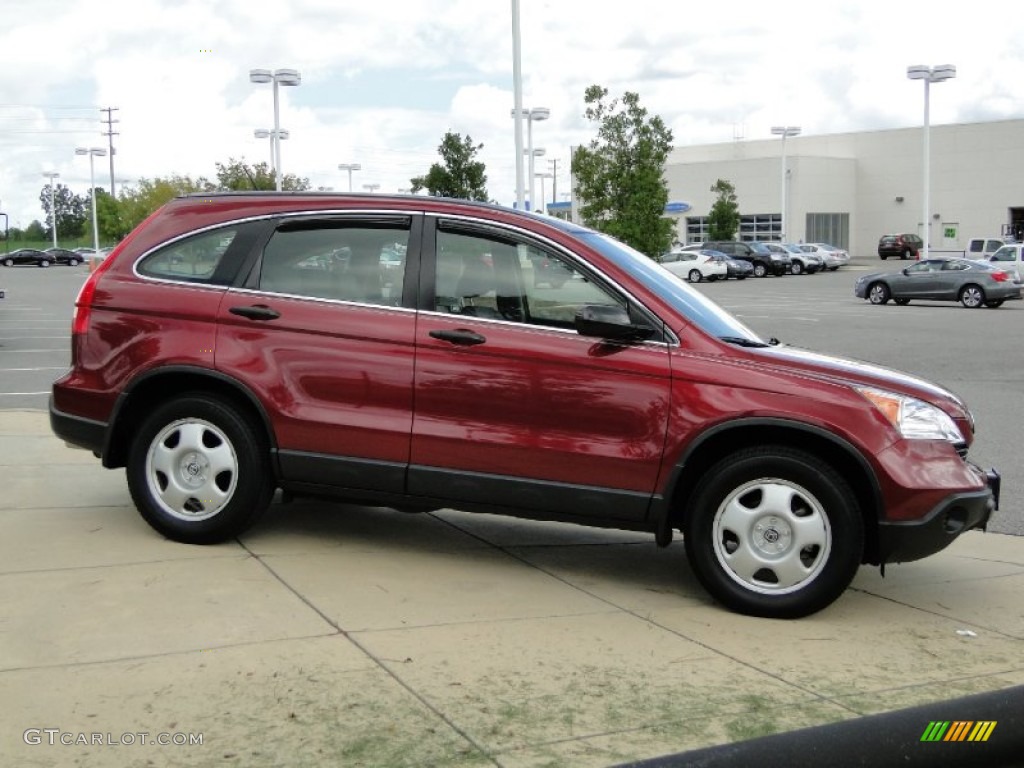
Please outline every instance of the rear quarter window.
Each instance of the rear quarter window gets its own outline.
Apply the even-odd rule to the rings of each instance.
[[[204,283],[211,283],[221,261],[239,231],[233,227],[214,230],[187,237],[160,248],[143,259],[137,266],[138,273],[148,277]]]

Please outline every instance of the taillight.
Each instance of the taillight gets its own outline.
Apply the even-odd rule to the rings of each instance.
[[[1011,278],[1008,273],[1004,271],[995,271],[991,273],[992,279],[996,282],[1003,282],[1007,281]]]
[[[75,309],[72,324],[72,336],[85,334],[88,330],[92,304],[95,294],[97,284],[99,279],[112,264],[115,256],[122,248],[118,247],[105,258],[89,276],[78,293],[75,303]]]

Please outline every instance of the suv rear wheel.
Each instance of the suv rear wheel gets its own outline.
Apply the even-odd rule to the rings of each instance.
[[[761,278],[765,277],[768,271],[767,266],[762,262],[755,262],[754,267],[753,273],[755,277]]]
[[[132,498],[143,517],[155,529],[170,539],[193,544],[216,543],[239,535],[263,513],[269,504],[274,488],[266,443],[241,411],[227,402],[203,393],[189,393],[157,407],[144,422],[134,440],[126,472]]]
[[[695,490],[684,521],[684,540],[691,567],[709,593],[728,607],[745,614],[777,618],[797,618],[814,613],[834,601],[850,583],[859,566],[864,546],[864,524],[850,487],[833,467],[805,452],[782,446],[768,446],[738,452],[722,459],[705,474]]]

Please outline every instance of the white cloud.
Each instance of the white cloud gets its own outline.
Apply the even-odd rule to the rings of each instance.
[[[98,107],[117,106],[117,176],[128,180],[174,173],[213,177],[214,163],[234,156],[258,162],[269,157],[268,142],[252,137],[254,127],[272,127],[271,88],[249,83],[249,68],[295,67],[304,75],[301,87],[281,89],[281,125],[293,134],[282,146],[283,170],[309,177],[314,185],[345,189],[348,176],[336,168],[340,162],[361,162],[353,187],[372,182],[391,192],[428,169],[443,134],[450,129],[483,144],[491,196],[508,204],[514,197],[511,16],[509,0],[298,0],[270,5],[243,0],[7,0],[0,44],[0,199],[15,225],[42,216],[38,202],[43,170],[55,170],[78,192],[87,188],[88,162],[73,155],[75,145],[105,145]],[[534,126],[534,143],[559,162],[560,188],[565,190],[570,146],[588,141],[594,131],[582,117],[584,88],[604,84],[613,96],[635,90],[648,110],[663,117],[680,145],[765,137],[774,123],[794,124],[813,134],[919,125],[922,113],[921,85],[905,78],[908,64],[956,63],[959,77],[932,89],[933,123],[1021,117],[1024,107],[1016,91],[1024,73],[1024,19],[990,0],[922,15],[919,3],[791,2],[777,5],[741,0],[670,7],[660,0],[611,4],[566,0],[521,0],[523,106],[549,106],[552,118]],[[106,184],[106,162],[97,179]]]

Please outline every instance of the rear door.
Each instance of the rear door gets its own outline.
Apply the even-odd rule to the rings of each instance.
[[[433,229],[426,221],[421,308],[416,335],[415,413],[408,489],[415,494],[586,519],[643,520],[656,485],[669,411],[670,376],[668,346],[659,330],[658,340],[632,344],[611,344],[579,335],[574,329],[575,311],[583,305],[628,307],[637,320],[655,327],[659,324],[621,290],[562,251],[519,231],[470,222],[440,220]],[[558,263],[569,278],[557,286],[532,280],[531,266],[544,258]]]
[[[406,279],[415,287],[415,258],[406,258],[418,242],[419,216],[355,214],[304,216],[279,220],[265,238],[244,284],[229,291],[220,305],[216,360],[218,370],[249,385],[268,414],[275,432],[282,476],[289,481],[352,488],[402,492],[410,445],[415,324],[415,311],[402,299]]]

